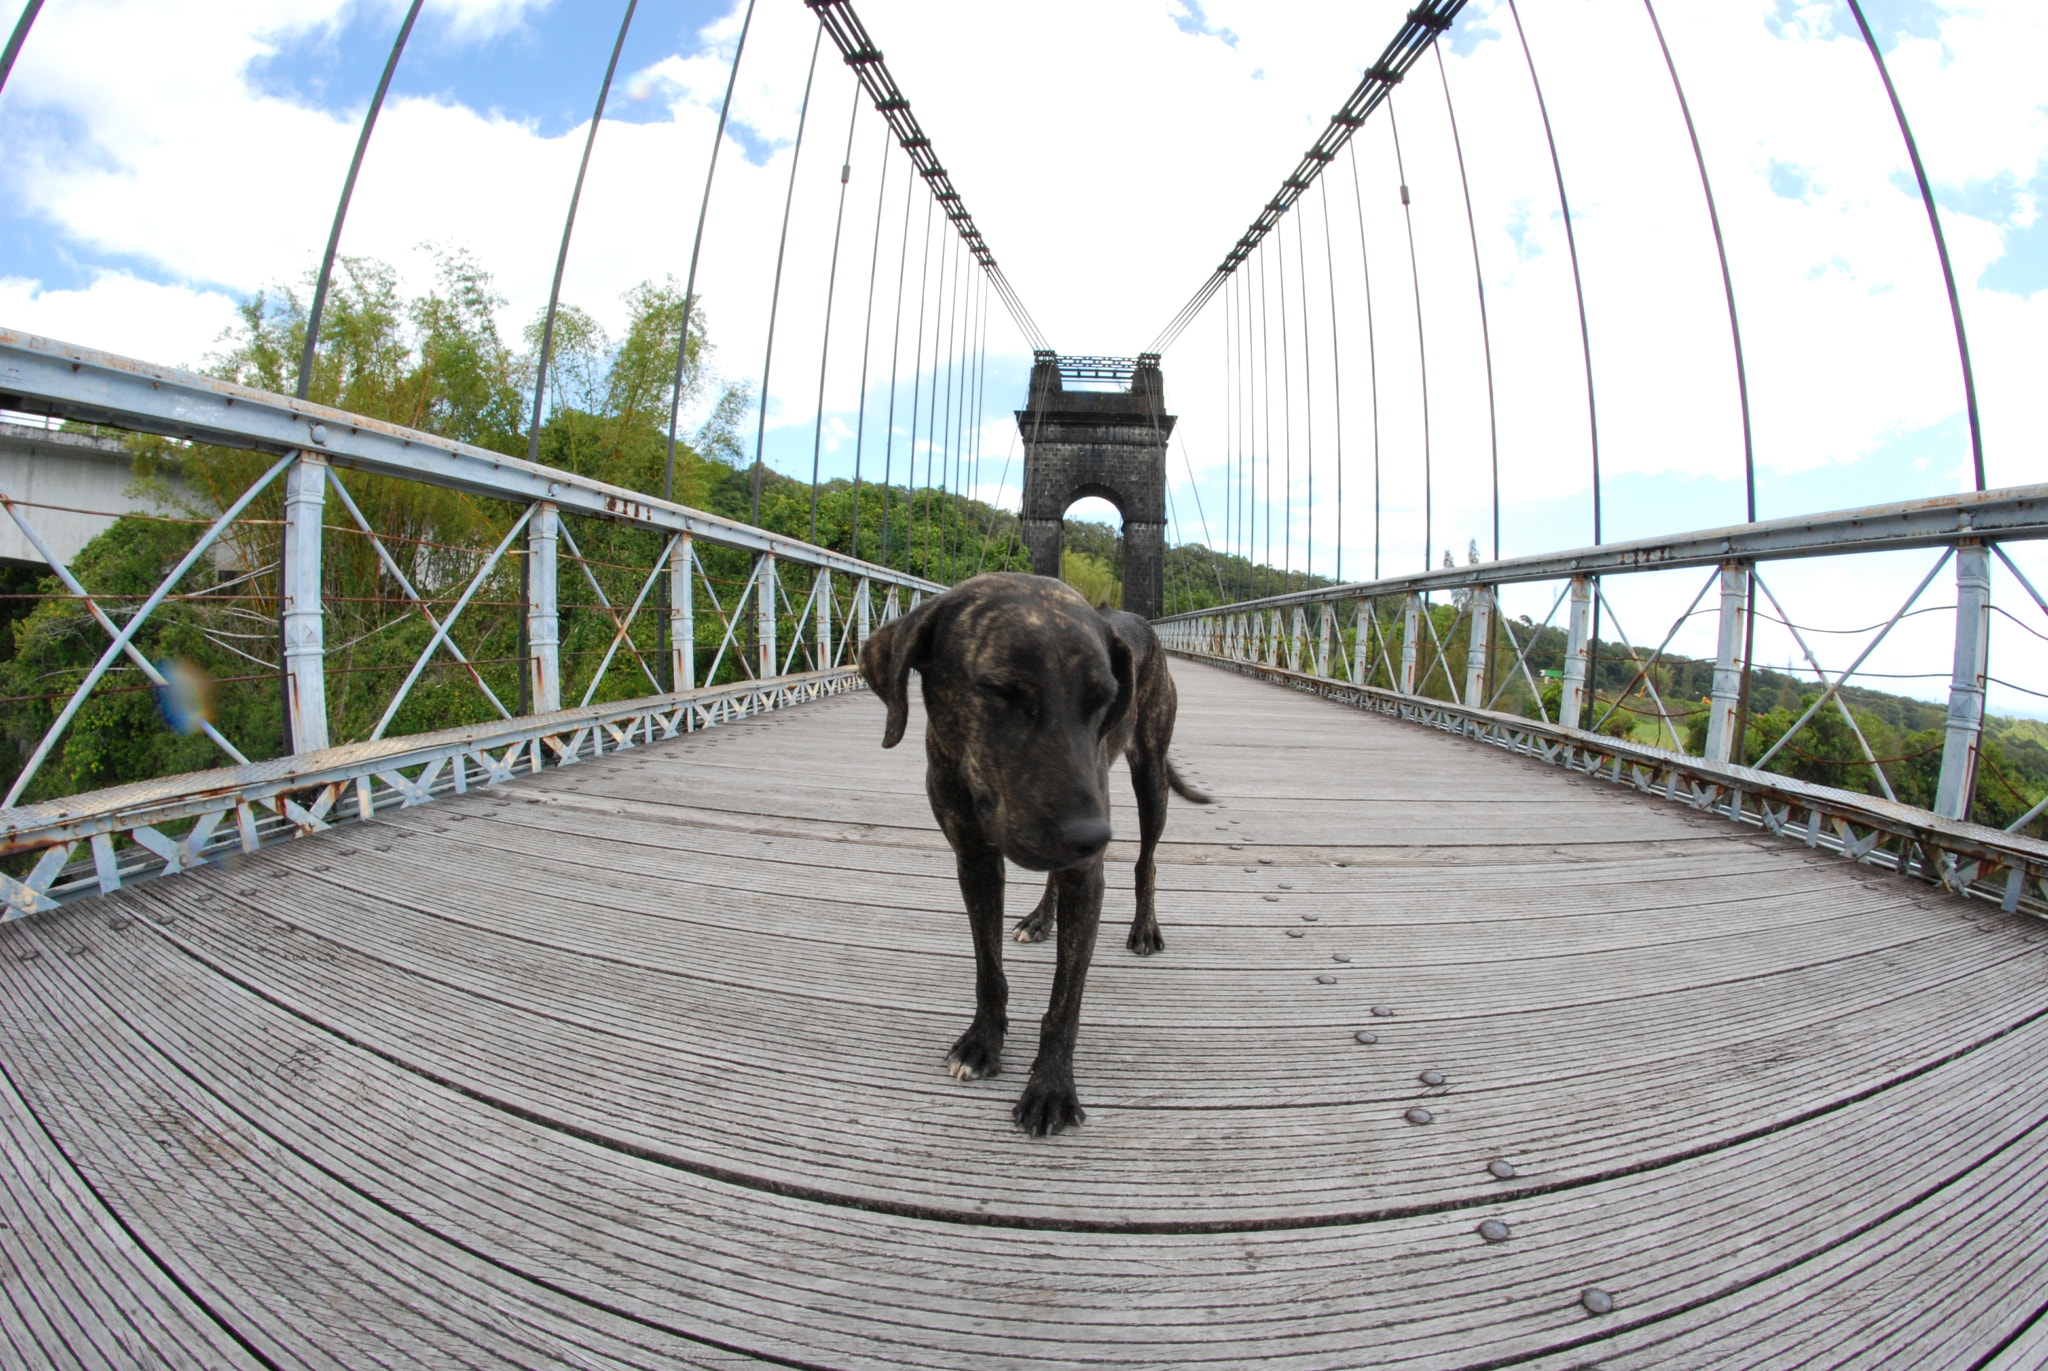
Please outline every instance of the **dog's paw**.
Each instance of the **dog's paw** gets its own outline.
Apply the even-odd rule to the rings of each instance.
[[[1068,1125],[1081,1123],[1086,1117],[1070,1076],[1063,1073],[1056,1078],[1050,1078],[1035,1070],[1012,1112],[1018,1128],[1034,1136],[1057,1134]]]
[[[947,1068],[951,1076],[963,1082],[999,1075],[1001,1051],[1004,1035],[1001,1029],[988,1029],[977,1023],[969,1028],[954,1045],[947,1059]]]
[[[1164,947],[1164,938],[1156,921],[1149,921],[1133,925],[1127,937],[1127,947],[1133,954],[1143,957],[1162,951]]]
[[[1021,943],[1030,943],[1044,941],[1054,928],[1055,912],[1049,905],[1041,905],[1017,923],[1014,930],[1015,940]]]

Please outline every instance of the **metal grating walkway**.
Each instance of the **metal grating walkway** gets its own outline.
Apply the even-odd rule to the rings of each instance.
[[[0,928],[0,1364],[111,1366],[897,1366],[2032,1366],[2047,1363],[2048,927],[1499,752],[1181,661],[1178,755],[1222,807],[1174,806],[1161,858],[1162,957],[1128,956],[1129,845],[1118,843],[1077,1064],[1088,1124],[1034,1143],[1008,1127],[1049,980],[1051,945],[1011,946],[1014,1030],[1004,1078],[959,1086],[941,1064],[971,1008],[971,959],[949,855],[925,805],[918,738],[883,753],[876,702],[850,695],[419,808]],[[1027,909],[1039,884],[1018,873],[1012,911]],[[1613,1313],[1587,1313],[1586,1289],[1610,1292]]]

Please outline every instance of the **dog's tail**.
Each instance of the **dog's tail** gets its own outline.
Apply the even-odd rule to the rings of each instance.
[[[1188,801],[1199,804],[1206,804],[1211,802],[1210,796],[1192,787],[1178,774],[1169,758],[1166,762],[1166,777],[1172,790]]]

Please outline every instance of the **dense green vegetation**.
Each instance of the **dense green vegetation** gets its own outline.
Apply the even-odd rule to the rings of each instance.
[[[329,299],[312,399],[523,458],[538,330],[512,345],[494,323],[503,302],[473,260],[451,252],[426,293],[402,299],[394,271],[373,261],[345,260]],[[674,282],[644,283],[628,293],[625,335],[613,340],[585,311],[562,308],[548,382],[555,405],[540,434],[541,461],[640,492],[662,491],[682,300]],[[183,659],[218,683],[218,728],[254,759],[281,751],[276,589],[282,482],[267,489],[154,613],[136,643],[150,660]],[[370,737],[434,630],[330,490],[323,553],[330,726],[335,742]],[[564,701],[624,699],[664,687],[662,577],[602,680],[590,685],[615,638],[616,621],[591,584],[621,613],[641,595],[662,543],[653,533],[604,520],[567,517],[559,571]],[[165,502],[167,518],[123,518],[75,559],[74,574],[117,621],[132,612],[272,459],[233,450],[134,438],[138,483]],[[834,481],[815,491],[818,543],[948,583],[987,569],[1027,570],[1017,517],[985,503],[938,491]],[[106,645],[106,634],[53,577],[0,570],[0,770],[11,780]],[[399,569],[443,621],[520,516],[519,508],[431,486],[349,472],[341,480]],[[523,538],[474,591],[452,636],[469,662],[439,652],[387,725],[400,734],[489,719],[497,713],[479,682],[515,713],[523,707]],[[219,764],[214,744],[167,728],[142,673],[124,661],[108,672],[26,794],[32,800]],[[710,344],[703,315],[694,316],[683,378],[682,408],[709,416],[676,444],[675,499],[737,520],[749,519],[755,479],[738,431],[754,399],[743,384],[708,395]],[[1599,643],[1596,675],[1599,726],[1649,742],[1700,750],[1712,663],[1667,657],[1645,674],[1618,643]],[[1924,806],[1934,797],[1944,711],[1930,704],[1854,687],[1843,698],[1899,799]],[[306,319],[299,293],[286,288],[251,299],[208,369],[219,377],[286,394],[293,390]],[[1975,819],[2003,827],[2048,791],[2048,724],[1997,718],[1988,723]],[[1168,613],[1332,583],[1188,544],[1166,550],[1164,596]],[[730,640],[710,597],[730,611],[751,574],[746,554],[699,546],[711,594],[699,593],[695,651],[700,685],[736,679],[754,616]],[[1495,642],[1501,708],[1554,715],[1565,635],[1522,620]],[[1775,771],[1870,793],[1882,790],[1842,714],[1830,704],[1770,764]],[[1067,521],[1062,574],[1094,603],[1121,603],[1123,539],[1107,524]],[[1762,667],[1753,674],[1746,756],[1760,757],[1812,703],[1811,684]],[[1448,699],[1463,680],[1468,637],[1449,603],[1433,607],[1423,692]],[[810,485],[761,471],[760,524],[800,539],[813,527]],[[1380,685],[1400,658],[1400,609],[1387,601],[1365,654]],[[802,568],[786,567],[777,641],[789,652],[810,582]],[[1528,674],[1515,671],[1509,633],[1527,649]],[[1355,630],[1346,626],[1342,652],[1356,653]]]
[[[1943,705],[1850,685],[1839,694],[1856,731],[1835,703],[1827,702],[1767,764],[1772,772],[1873,795],[1885,792],[1856,737],[1859,730],[1898,800],[1925,808],[1935,800],[1946,711]],[[1650,652],[1600,638],[1594,646],[1594,701],[1582,723],[1611,735],[1697,754],[1703,752],[1714,663],[1670,654],[1649,665]],[[2002,829],[2048,794],[2048,725],[2036,720],[1993,716],[1986,720],[1972,820]],[[1558,627],[1540,627],[1525,616],[1497,629],[1494,646],[1495,707],[1530,717],[1557,718],[1567,635]],[[1753,762],[1768,753],[1820,697],[1814,682],[1760,665],[1752,670],[1742,759]],[[1469,650],[1469,631],[1455,602],[1432,605],[1420,644],[1421,694],[1448,700],[1461,696]],[[1366,653],[1371,683],[1390,687],[1402,653],[1400,605],[1389,599],[1377,606],[1377,631]],[[2048,837],[2048,816],[2029,824],[2028,833]],[[1356,631],[1346,628],[1344,652],[1355,652]],[[1525,652],[1526,672],[1516,667],[1517,645]]]

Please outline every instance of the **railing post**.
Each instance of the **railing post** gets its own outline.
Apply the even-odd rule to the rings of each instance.
[[[1590,650],[1590,616],[1593,582],[1590,576],[1573,576],[1569,591],[1569,628],[1563,666],[1563,685],[1560,701],[1559,724],[1574,728],[1579,726],[1588,689],[1588,673]]]
[[[833,604],[831,590],[831,575],[828,569],[820,568],[815,572],[814,599],[817,650],[815,668],[823,671],[831,666],[834,659],[832,648],[832,622]]]
[[[1965,542],[1956,547],[1957,614],[1952,679],[1945,738],[1934,813],[1946,818],[1966,820],[1970,809],[1979,757],[1987,675],[1990,620],[1989,548],[1981,542]]]
[[[1355,638],[1351,659],[1351,684],[1363,687],[1371,678],[1369,663],[1371,649],[1372,601],[1361,597],[1356,603]]]
[[[872,583],[869,578],[862,578],[856,582],[855,597],[855,649],[854,658],[856,664],[870,634],[871,624],[871,603]]]
[[[324,674],[324,614],[322,596],[322,528],[328,465],[320,455],[303,451],[286,474],[280,577],[280,628],[284,665],[283,682],[288,751],[305,754],[327,748],[329,740]]]
[[[1318,608],[1317,647],[1315,657],[1315,675],[1323,677],[1328,677],[1334,625],[1334,611],[1331,604],[1325,600]]]
[[[1416,694],[1419,657],[1420,618],[1422,610],[1422,600],[1419,594],[1410,594],[1404,599],[1403,622],[1404,638],[1401,657],[1399,689],[1402,694]]]
[[[757,631],[760,648],[759,678],[765,680],[778,674],[776,643],[776,560],[773,553],[763,555],[758,587]]]
[[[1489,674],[1490,648],[1492,642],[1496,592],[1492,586],[1473,587],[1468,605],[1470,616],[1470,630],[1465,688],[1465,702],[1468,708],[1485,708],[1492,685]]]
[[[544,714],[561,709],[557,576],[557,548],[559,540],[559,513],[554,502],[540,501],[528,523],[527,606],[528,678],[534,714]]]
[[[1722,764],[1731,761],[1735,753],[1737,716],[1739,711],[1747,633],[1749,567],[1741,561],[1727,561],[1720,566],[1721,587],[1717,655],[1712,685],[1704,759]]]
[[[670,586],[669,605],[671,668],[670,678],[676,691],[695,689],[695,644],[693,582],[691,574],[692,536],[683,533],[677,540],[670,557]]]

